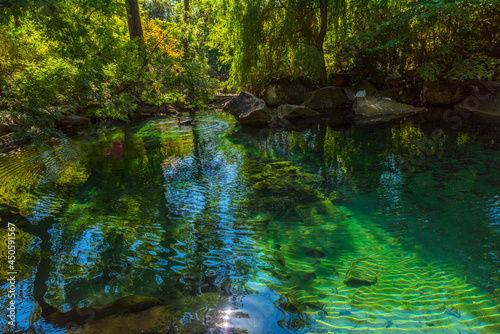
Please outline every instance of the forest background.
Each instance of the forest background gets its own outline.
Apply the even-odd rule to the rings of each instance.
[[[286,76],[311,78],[318,87],[328,85],[328,73],[350,72],[354,82],[368,78],[374,82],[382,80],[388,74],[397,72],[416,81],[498,79],[500,72],[500,8],[498,0],[244,0],[145,0],[13,0],[0,2],[0,124],[14,124],[17,136],[30,139],[63,136],[65,131],[57,124],[63,115],[78,115],[100,119],[130,119],[139,105],[159,106],[180,101],[191,108],[200,107],[217,92],[223,90],[236,92],[244,89],[259,95],[272,78]]]

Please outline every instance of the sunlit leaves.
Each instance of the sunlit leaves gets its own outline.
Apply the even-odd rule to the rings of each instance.
[[[373,26],[367,25],[367,29],[356,34],[349,44],[350,52],[355,69],[361,78],[377,71],[408,71],[417,70],[419,75],[426,80],[434,80],[438,78],[455,79],[492,78],[500,68],[492,56],[500,36],[500,9],[498,1],[467,0],[451,1],[422,0],[405,2],[398,6],[385,9],[385,20]]]

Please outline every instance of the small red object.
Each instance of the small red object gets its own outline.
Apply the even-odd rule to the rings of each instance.
[[[122,143],[120,142],[113,142],[113,149],[115,152],[115,157],[120,157],[123,153]]]

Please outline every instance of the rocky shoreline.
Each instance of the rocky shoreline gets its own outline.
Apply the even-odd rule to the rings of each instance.
[[[446,113],[447,118],[472,113],[487,122],[500,122],[500,93],[497,88],[499,84],[482,81],[471,82],[468,86],[462,82],[447,82],[441,81],[406,84],[403,79],[393,75],[386,79],[388,88],[380,90],[368,80],[361,80],[354,89],[350,87],[325,87],[315,90],[311,83],[304,79],[286,79],[272,81],[260,98],[245,91],[234,97],[224,106],[224,110],[234,116],[242,125],[280,127],[293,129],[299,121],[306,119],[321,121],[328,119],[332,125],[359,124],[365,125],[398,120],[427,112],[434,108],[449,108],[450,112]]]
[[[323,122],[335,126],[348,126],[353,124],[366,125],[396,121],[421,115],[420,119],[445,120],[457,118],[466,119],[472,115],[476,121],[488,123],[500,123],[500,83],[478,80],[467,85],[463,82],[408,82],[396,75],[386,77],[386,86],[381,88],[368,80],[362,80],[354,87],[325,87],[316,89],[311,80],[301,77],[295,79],[288,77],[272,80],[262,94],[256,96],[244,90],[239,94],[218,94],[206,104],[212,109],[220,109],[233,115],[238,122],[245,126],[295,129],[314,123]],[[145,103],[140,104],[129,116],[131,120],[172,115],[178,115],[184,111],[192,111],[179,102],[158,106]],[[100,118],[69,113],[60,116],[56,123],[57,127],[64,132],[68,132],[104,121]],[[0,150],[10,150],[29,141],[16,137],[17,124],[0,124]],[[435,117],[429,116],[444,107],[447,111]]]

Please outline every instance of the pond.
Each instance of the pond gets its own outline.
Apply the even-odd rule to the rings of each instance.
[[[291,333],[500,333],[500,129],[492,125],[462,124],[457,130],[440,124],[420,124],[409,121],[391,125],[336,128],[322,123],[297,131],[243,129],[229,116],[210,111],[197,113],[194,126],[179,126],[174,118],[150,119],[40,146],[26,146],[0,156],[1,243],[7,243],[9,222],[19,231],[15,240],[16,330],[38,333]],[[2,253],[1,332],[14,331],[7,316],[10,269],[6,251]]]

